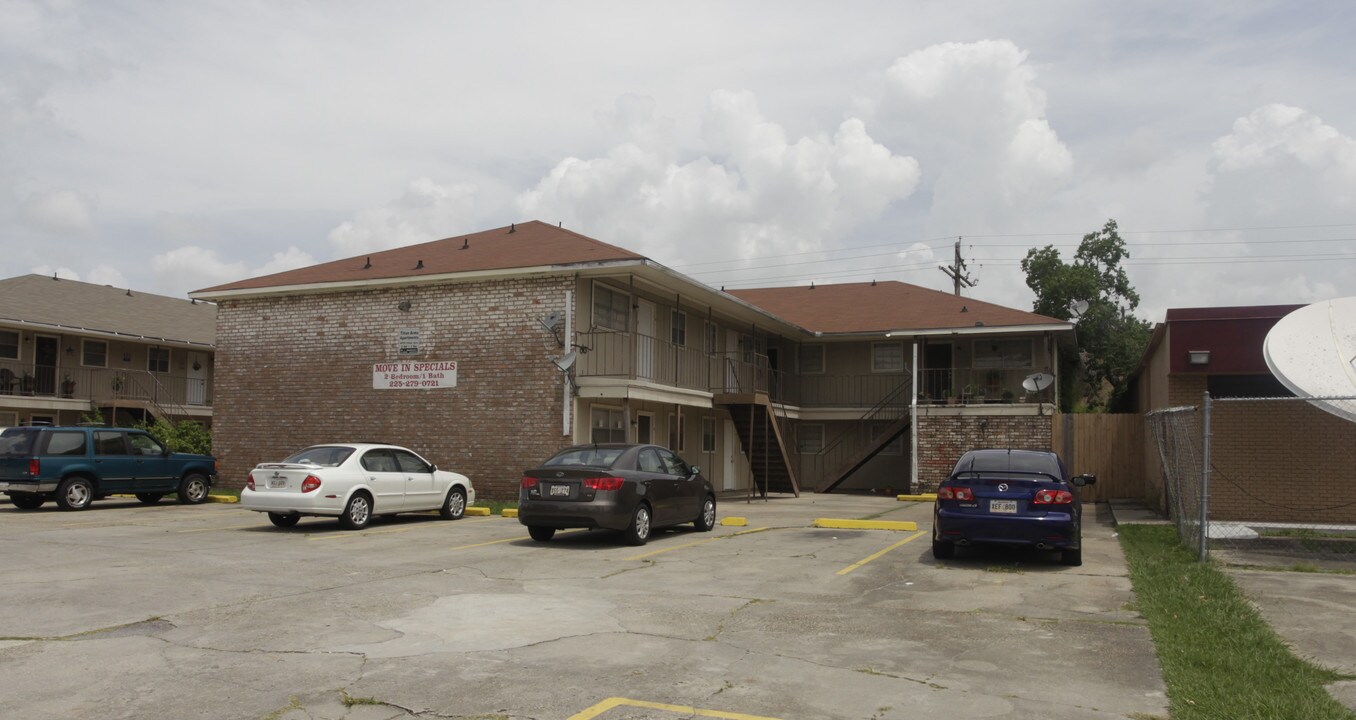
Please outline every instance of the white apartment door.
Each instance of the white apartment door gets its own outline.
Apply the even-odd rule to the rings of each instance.
[[[641,379],[652,379],[654,375],[654,366],[656,350],[656,307],[654,303],[641,299],[637,302],[636,376]]]
[[[205,404],[206,392],[205,386],[206,366],[206,354],[190,352],[188,356],[188,364],[186,380],[186,394],[187,404],[200,406]]]
[[[724,420],[724,437],[723,454],[724,462],[722,484],[722,490],[731,490],[736,488],[737,462],[740,445],[735,424],[730,420]]]

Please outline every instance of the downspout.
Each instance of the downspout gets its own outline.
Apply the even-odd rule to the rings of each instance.
[[[916,339],[913,345],[912,385],[910,409],[911,422],[910,427],[911,436],[910,493],[916,493],[919,488],[918,457],[918,416],[917,407],[919,372],[919,344]]]
[[[562,412],[562,435],[573,437],[571,421],[571,413],[573,402],[571,390],[570,368],[562,373],[563,379]],[[573,303],[573,289],[566,289],[565,294],[565,317],[564,336],[566,340],[566,355],[574,343],[572,331]]]

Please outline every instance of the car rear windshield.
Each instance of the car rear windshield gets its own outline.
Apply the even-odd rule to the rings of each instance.
[[[624,452],[626,448],[586,447],[580,448],[571,448],[561,452],[544,462],[543,466],[584,466],[610,468]]]
[[[9,428],[0,433],[0,457],[10,457],[27,456],[31,454],[40,430],[33,428]]]
[[[982,452],[972,455],[969,463],[961,462],[956,468],[956,472],[971,472],[992,473],[1013,472],[1042,473],[1060,477],[1058,462],[1050,455],[1031,453]]]
[[[307,464],[325,467],[334,467],[340,465],[354,452],[354,448],[339,446],[314,446],[294,454],[281,461],[285,463]]]

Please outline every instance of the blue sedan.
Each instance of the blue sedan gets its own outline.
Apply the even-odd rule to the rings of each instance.
[[[962,456],[948,478],[939,485],[934,509],[932,553],[936,559],[952,558],[957,545],[985,543],[1027,546],[1060,551],[1063,565],[1081,566],[1081,506],[1078,489],[1096,482],[1093,475],[1069,476],[1060,458],[1051,451],[982,449],[969,451]]]

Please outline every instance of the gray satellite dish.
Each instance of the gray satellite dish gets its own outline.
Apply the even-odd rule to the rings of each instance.
[[[1071,312],[1075,318],[1079,318],[1089,309],[1089,303],[1085,300],[1079,300],[1070,307]]]
[[[561,319],[560,313],[553,311],[544,316],[540,321],[543,326],[549,331],[554,331]]]
[[[1312,405],[1356,423],[1356,390],[1356,296],[1309,304],[1285,316],[1268,333],[1263,344],[1263,356],[1273,375],[1298,397],[1313,398]]]
[[[1022,383],[1022,387],[1029,393],[1037,393],[1046,389],[1054,382],[1055,378],[1053,375],[1046,373],[1036,373],[1026,377]]]
[[[552,358],[553,363],[563,372],[568,370],[573,365],[577,358],[578,353],[576,351],[572,351],[563,356]]]

